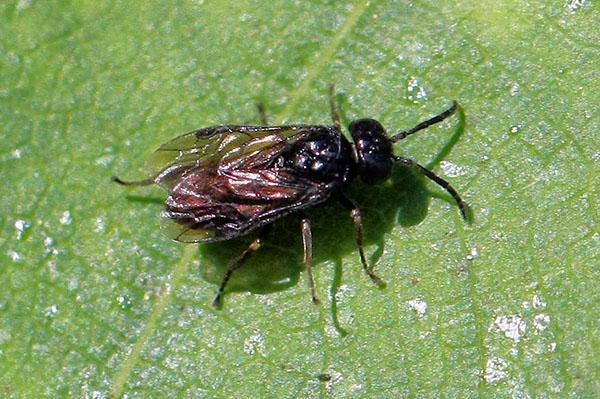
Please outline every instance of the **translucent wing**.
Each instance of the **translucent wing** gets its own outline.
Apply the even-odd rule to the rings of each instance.
[[[161,145],[154,153],[150,161],[157,174],[156,183],[167,189],[172,189],[182,175],[193,168],[201,167],[208,168],[253,154],[278,144],[286,142],[296,135],[306,134],[312,126],[295,125],[287,126],[242,126],[225,125],[196,130],[175,138]]]

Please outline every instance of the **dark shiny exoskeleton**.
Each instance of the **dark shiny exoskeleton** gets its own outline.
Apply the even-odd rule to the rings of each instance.
[[[291,169],[299,176],[306,177],[327,184],[334,184],[344,186],[354,178],[355,173],[352,155],[352,147],[346,138],[340,134],[336,127],[319,127],[306,129],[311,131],[310,136],[296,142],[278,157],[278,166]]]
[[[245,126],[225,125],[200,129],[178,137],[162,145],[154,154],[158,170],[155,176],[141,181],[127,182],[115,177],[114,181],[124,185],[141,185],[158,184],[169,192],[162,215],[171,237],[181,242],[210,242],[232,239],[257,230],[258,235],[246,250],[230,264],[213,304],[220,307],[224,290],[232,274],[261,246],[270,224],[279,218],[292,213],[300,215],[304,252],[304,262],[307,269],[313,302],[318,303],[312,273],[312,235],[310,222],[303,210],[330,199],[336,199],[350,211],[355,227],[356,240],[363,269],[376,284],[384,284],[368,265],[363,250],[362,216],[356,204],[346,195],[347,189],[354,179],[358,177],[367,184],[378,184],[388,179],[395,163],[411,166],[442,187],[453,197],[466,220],[467,207],[458,194],[447,182],[413,160],[393,155],[393,143],[448,117],[457,110],[457,103],[444,112],[408,130],[389,136],[378,121],[371,119],[355,120],[349,126],[353,144],[342,133],[339,115],[336,111],[332,86],[330,100],[333,126],[304,125],[270,126]]]

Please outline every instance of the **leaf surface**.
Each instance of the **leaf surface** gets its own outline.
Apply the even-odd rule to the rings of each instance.
[[[22,1],[0,4],[0,172],[3,182],[0,223],[0,393],[2,397],[337,397],[593,397],[599,395],[599,282],[598,180],[600,163],[597,5],[587,1],[331,2],[112,2]],[[471,206],[475,222],[466,226],[446,193],[407,169],[397,168],[390,183],[375,188],[357,183],[351,194],[364,212],[367,254],[388,286],[381,291],[362,273],[349,216],[335,203],[312,211],[319,308],[311,305],[302,259],[298,222],[293,217],[277,224],[265,248],[234,279],[221,312],[209,305],[229,261],[242,251],[248,240],[199,247],[171,242],[159,232],[158,216],[165,193],[157,188],[128,190],[110,183],[111,174],[133,179],[147,177],[146,157],[161,143],[194,128],[227,123],[257,124],[256,102],[264,103],[270,122],[330,124],[327,87],[335,82],[344,123],[360,117],[377,118],[392,133],[406,129],[460,101],[462,114],[399,143],[395,151],[429,166],[451,183]]]

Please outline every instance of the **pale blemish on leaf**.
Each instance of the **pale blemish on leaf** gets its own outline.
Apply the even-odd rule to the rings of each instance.
[[[243,349],[245,353],[249,355],[253,355],[257,353],[265,355],[265,341],[264,337],[260,332],[256,331],[249,337],[244,341],[243,345]]]
[[[19,220],[15,221],[14,225],[16,232],[16,238],[17,240],[21,240],[25,231],[31,226],[27,221],[23,220]]]
[[[58,305],[54,304],[55,305],[52,305],[47,308],[46,309],[44,313],[46,317],[51,318],[55,316],[59,313],[59,310]]]
[[[508,374],[507,367],[508,369],[508,364],[506,360],[500,357],[492,357],[486,361],[486,367],[484,371],[484,378],[486,382],[490,384],[494,384],[498,382],[507,378]]]
[[[22,155],[23,151],[20,149],[14,149],[11,153],[12,158],[15,159],[20,159]]]
[[[545,330],[549,327],[550,323],[550,316],[549,316],[545,314],[539,314],[534,317],[534,319],[533,324],[537,331],[541,332]]]
[[[21,254],[13,250],[8,250],[7,253],[8,257],[14,262],[19,262],[22,258]]]
[[[423,86],[418,79],[413,77],[408,81],[407,88],[407,99],[413,102],[413,103],[417,103],[421,101],[426,100],[428,95],[426,90],[424,86]]]
[[[428,307],[427,302],[419,298],[417,298],[408,301],[408,306],[412,309],[421,317],[425,316]]]
[[[72,220],[72,219],[70,211],[67,210],[63,212],[59,220],[59,222],[63,225],[67,225],[71,224]]]
[[[452,178],[462,176],[466,174],[467,172],[465,168],[448,161],[441,161],[440,166],[444,174],[448,177]]]
[[[590,2],[587,0],[568,0],[565,5],[565,6],[569,12],[574,13],[581,8],[586,8],[590,6]]]
[[[517,315],[512,315],[506,316],[498,316],[490,327],[488,331],[498,331],[502,332],[505,336],[515,342],[519,342],[527,330],[527,326],[525,321],[521,317]]]
[[[478,249],[475,247],[473,247],[470,252],[469,255],[467,255],[466,259],[470,261],[471,261],[477,258],[479,255]]]

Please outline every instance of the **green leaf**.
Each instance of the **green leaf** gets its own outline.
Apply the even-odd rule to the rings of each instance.
[[[0,173],[3,182],[0,229],[0,397],[386,397],[596,397],[600,394],[598,177],[600,172],[598,59],[600,55],[597,5],[589,1],[329,2],[102,2],[32,1],[4,1],[0,6]],[[413,126],[459,100],[464,114],[410,137],[396,146],[396,152],[430,166],[456,188],[471,206],[475,222],[466,225],[445,191],[409,170],[398,167],[389,183],[375,188],[356,183],[351,194],[360,205],[366,225],[366,252],[388,287],[380,290],[362,272],[348,214],[336,203],[311,210],[315,244],[315,279],[322,306],[312,306],[302,260],[298,223],[294,217],[277,224],[264,249],[234,277],[222,311],[209,305],[229,261],[240,253],[249,240],[201,246],[173,243],[159,232],[158,216],[165,193],[156,188],[130,190],[110,183],[111,174],[133,179],[146,177],[145,159],[160,143],[194,128],[226,123],[257,124],[256,103],[263,102],[271,122],[330,124],[327,87],[335,82],[344,125],[356,117],[376,117],[393,133]]]

